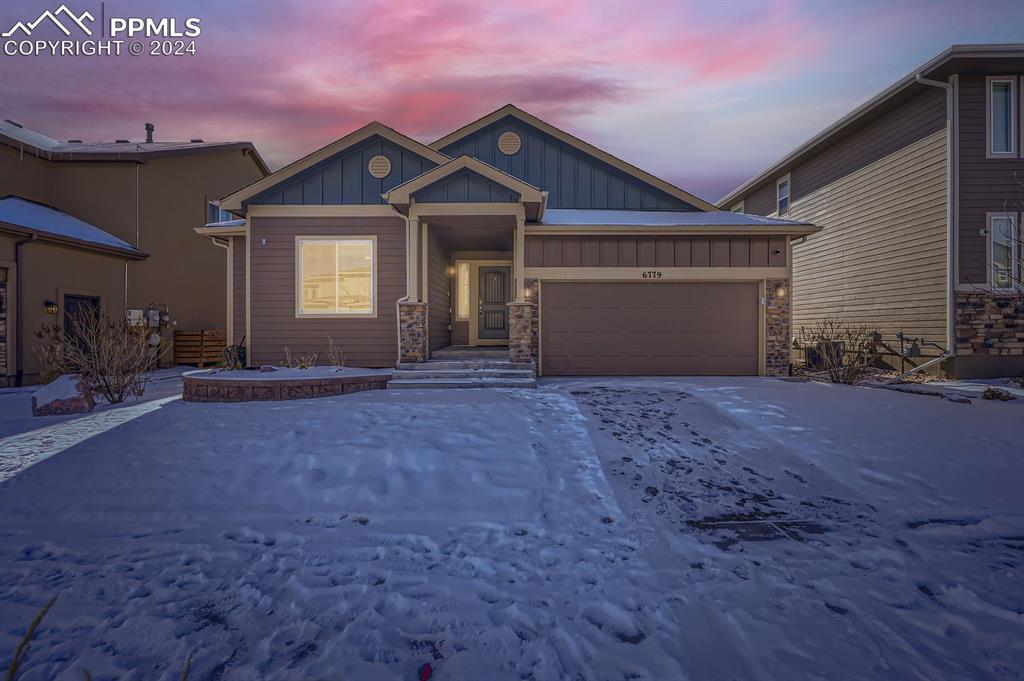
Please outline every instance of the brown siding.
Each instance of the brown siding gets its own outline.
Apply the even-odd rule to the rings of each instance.
[[[988,279],[987,238],[979,232],[986,227],[986,212],[1017,211],[1024,199],[1024,159],[1002,158],[988,159],[986,132],[986,77],[982,75],[961,75],[959,90],[959,282],[964,283],[986,284]],[[1018,129],[1017,141],[1019,150],[1021,143]],[[996,69],[987,75],[1000,75]]]
[[[251,337],[249,343],[252,362],[278,364],[283,358],[283,350],[286,345],[293,354],[315,352],[325,355],[329,336],[341,347],[350,366],[393,367],[397,359],[397,336],[396,303],[406,292],[405,225],[403,220],[392,218],[251,218],[250,253]],[[377,317],[370,319],[318,318],[295,318],[295,236],[377,235]]]
[[[744,198],[743,203],[743,212],[756,215],[768,215],[776,212],[776,188],[775,179],[768,184],[764,185]],[[727,209],[731,209],[732,206],[728,206]]]
[[[232,259],[232,295],[233,299],[232,312],[233,334],[232,342],[236,344],[240,343],[246,334],[246,241],[246,237],[233,237]]]
[[[644,267],[657,268],[680,267],[785,267],[785,237],[753,236],[734,237],[654,236],[578,236],[535,235],[526,237],[526,267]]]
[[[451,334],[450,327],[452,315],[451,304],[451,280],[448,270],[450,263],[449,251],[438,239],[435,231],[430,231],[428,238],[428,334],[430,351],[451,345]]]

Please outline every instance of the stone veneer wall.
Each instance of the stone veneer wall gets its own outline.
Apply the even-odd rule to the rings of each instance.
[[[791,289],[789,280],[781,279],[779,280],[766,280],[765,337],[765,374],[769,376],[784,376],[790,373],[792,339],[790,309]],[[779,296],[775,292],[780,287],[784,289],[785,295]]]
[[[406,301],[398,303],[399,311],[400,341],[399,356],[399,362],[423,362],[427,359],[428,351],[427,318],[427,303]]]
[[[1000,296],[985,292],[957,294],[956,355],[960,357],[967,356],[1016,356],[1024,355],[1024,296]]]
[[[525,282],[528,295],[527,300],[522,302],[512,302],[508,304],[509,314],[509,361],[522,363],[538,361],[539,346],[538,341],[538,283],[536,279],[530,279]]]

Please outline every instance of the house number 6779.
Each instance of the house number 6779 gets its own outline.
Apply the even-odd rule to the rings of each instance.
[[[659,279],[663,276],[661,271],[645,271],[641,274],[643,279]]]

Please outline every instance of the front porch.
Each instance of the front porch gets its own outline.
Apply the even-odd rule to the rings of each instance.
[[[461,157],[391,191],[386,196],[389,203],[407,216],[409,227],[407,251],[407,298],[399,302],[399,364],[417,363],[459,352],[465,354],[479,348],[482,358],[523,364],[536,362],[536,306],[524,279],[526,222],[541,217],[545,196],[539,190],[467,157]]]

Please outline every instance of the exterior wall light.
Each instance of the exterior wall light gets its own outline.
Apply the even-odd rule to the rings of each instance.
[[[781,298],[786,296],[787,291],[785,287],[780,285],[776,288],[774,293],[776,297]]]
[[[56,302],[48,300],[44,302],[44,306],[46,314],[53,315],[57,315],[59,311],[59,308]]]

